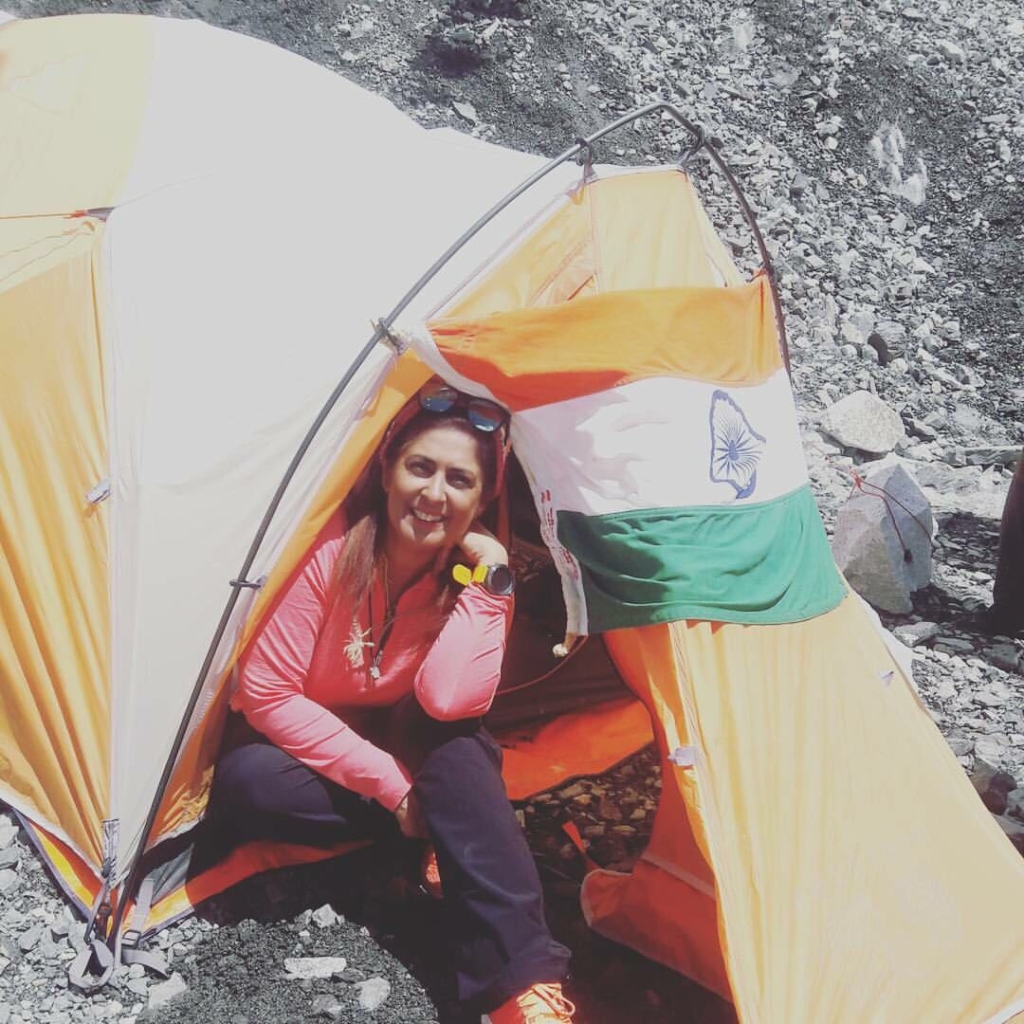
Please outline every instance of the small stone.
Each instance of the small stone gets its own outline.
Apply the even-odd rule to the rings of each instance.
[[[342,1003],[334,996],[330,994],[325,994],[317,996],[314,1000],[311,1007],[311,1011],[314,1016],[325,1016],[332,1019],[339,1017],[343,1009]]]
[[[320,928],[328,928],[338,924],[344,922],[344,917],[338,914],[330,904],[324,904],[312,913],[311,917],[311,921]]]
[[[1010,644],[998,644],[987,648],[987,656],[992,665],[1007,672],[1014,673],[1018,672],[1020,668],[1020,655],[1016,647]]]
[[[149,990],[147,1004],[148,1009],[153,1009],[164,1005],[188,991],[188,986],[179,973],[175,972],[168,979],[152,986]]]
[[[964,50],[955,43],[949,40],[939,40],[936,44],[936,48],[939,53],[948,60],[954,63],[962,63],[966,62],[966,54]]]
[[[987,690],[983,690],[975,694],[973,698],[975,704],[988,708],[998,708],[1004,706],[1006,702],[1005,697]]]
[[[923,644],[937,637],[939,633],[939,626],[932,622],[923,621],[921,622],[897,626],[893,631],[894,635],[906,646],[913,647]]]
[[[1006,754],[1008,749],[1008,742],[1004,742],[996,735],[987,735],[977,739],[975,745],[975,753],[990,763],[1001,763]]]
[[[7,822],[0,825],[0,850],[7,849],[14,841],[17,836],[19,830],[16,825]]]
[[[143,977],[141,978],[132,978],[127,982],[126,987],[129,991],[136,995],[144,997],[148,994],[149,984],[147,979]]]
[[[284,964],[288,979],[318,979],[329,978],[336,973],[344,971],[348,965],[346,959],[341,957],[300,957],[298,958],[286,958]]]
[[[466,121],[474,125],[479,123],[479,117],[475,108],[471,103],[458,101],[454,101],[452,104],[454,110]]]
[[[970,754],[974,748],[974,741],[966,737],[949,737],[947,741],[950,748],[954,755],[958,757],[964,756]]]
[[[19,848],[15,843],[4,850],[0,850],[0,869],[11,868],[16,868],[21,860],[21,853]]]
[[[43,924],[36,924],[21,934],[18,939],[18,945],[22,952],[28,952],[32,950],[36,947],[43,935]]]
[[[558,792],[559,799],[568,800],[583,794],[585,791],[584,787],[579,783],[575,783],[559,791]]]
[[[364,972],[356,968],[349,967],[341,971],[335,972],[332,977],[347,984],[353,984],[366,980],[366,976]]]
[[[381,977],[372,977],[367,980],[356,984],[355,988],[360,1007],[367,1012],[374,1012],[389,998],[391,991],[391,985],[387,980]]]

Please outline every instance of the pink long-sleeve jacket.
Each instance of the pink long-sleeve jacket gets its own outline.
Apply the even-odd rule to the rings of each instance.
[[[512,606],[511,598],[496,597],[475,583],[463,589],[443,626],[437,614],[437,579],[428,574],[402,593],[379,665],[380,675],[374,680],[369,670],[378,648],[360,644],[379,643],[385,616],[385,598],[379,580],[359,608],[332,578],[344,538],[341,515],[334,515],[290,577],[240,661],[239,685],[232,699],[232,707],[243,712],[251,725],[292,756],[340,785],[374,799],[393,812],[411,788],[411,775],[397,759],[356,732],[361,712],[393,704],[412,691],[426,712],[441,721],[481,715],[490,707],[498,683]]]

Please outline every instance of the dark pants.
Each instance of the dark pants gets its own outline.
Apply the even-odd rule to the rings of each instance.
[[[570,952],[551,937],[545,922],[541,887],[535,864],[503,786],[500,749],[476,718],[444,723],[429,717],[411,695],[384,712],[373,740],[396,756],[412,772],[417,800],[434,844],[456,946],[454,959],[459,997],[486,1013],[534,983],[560,981],[566,972]],[[264,838],[326,846],[345,839],[396,835],[396,820],[383,807],[335,784],[282,751],[235,716],[214,777],[209,816],[239,839]]]
[[[1024,628],[1024,456],[1018,463],[1008,494],[1001,521],[999,544],[994,590],[994,599],[991,615],[993,626],[1000,632],[1011,634]]]

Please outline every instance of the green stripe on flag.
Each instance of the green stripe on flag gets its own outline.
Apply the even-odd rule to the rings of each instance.
[[[803,621],[837,607],[846,591],[835,564],[814,499],[807,485],[780,498],[757,504],[651,509],[597,516],[558,511],[557,537],[581,565],[589,633],[687,619],[769,624]]]

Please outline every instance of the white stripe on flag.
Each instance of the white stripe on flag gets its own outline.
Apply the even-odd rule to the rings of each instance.
[[[791,389],[782,369],[761,385],[732,387],[681,378],[648,378],[594,394],[525,411],[513,417],[512,440],[538,491],[546,490],[553,509],[600,515],[639,509],[761,503],[790,493],[808,482]]]

